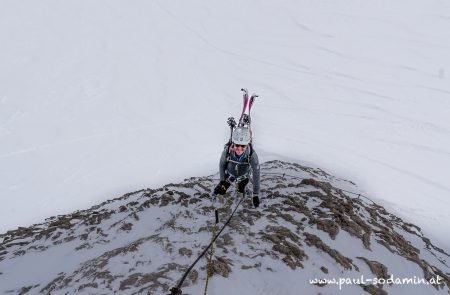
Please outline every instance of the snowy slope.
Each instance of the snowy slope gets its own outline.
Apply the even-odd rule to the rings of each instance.
[[[285,162],[273,161],[262,165],[262,190],[266,195],[259,209],[253,209],[249,198],[243,202],[215,244],[212,262],[213,275],[208,284],[208,294],[298,294],[301,289],[303,294],[447,294],[450,289],[449,255],[426,237],[417,226],[406,222],[367,199],[348,192],[361,193],[351,182],[327,174],[323,171]],[[207,194],[217,180],[217,175],[206,177],[193,177],[176,184],[168,184],[159,189],[138,191],[85,210],[49,219],[45,223],[0,235],[0,294],[167,294],[170,287],[175,287],[188,267],[198,256],[211,239],[214,222],[213,208],[219,208],[220,221],[217,230],[223,225],[239,201],[231,190],[225,203],[211,202]],[[189,274],[182,288],[184,294],[203,294],[206,278],[207,258],[203,257]],[[313,284],[309,280],[324,279],[354,279],[360,282],[336,284]],[[391,277],[396,280],[411,279],[411,283],[374,285],[369,279],[377,278],[386,280]],[[423,283],[412,284],[422,278],[439,280],[440,284],[434,286]]]
[[[450,172],[450,73],[450,3],[446,1],[409,0],[365,2],[353,0],[349,1],[195,1],[15,1],[1,0],[0,6],[0,232],[37,222],[48,216],[70,212],[127,192],[181,180],[189,176],[215,173],[221,148],[227,137],[226,118],[240,111],[240,88],[245,87],[261,95],[253,111],[255,140],[261,159],[293,159],[357,182],[364,191],[396,214],[414,223],[446,249],[450,249],[445,227],[450,221],[449,176]]]

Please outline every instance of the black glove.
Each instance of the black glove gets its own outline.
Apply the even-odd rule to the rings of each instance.
[[[255,207],[256,208],[259,206],[260,202],[258,195],[253,195],[252,202],[253,200],[253,204]]]
[[[226,181],[220,181],[220,182],[214,189],[214,194],[217,195],[224,195],[229,187],[230,185],[230,183]]]

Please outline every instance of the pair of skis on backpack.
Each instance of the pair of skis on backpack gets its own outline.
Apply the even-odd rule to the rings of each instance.
[[[250,128],[251,120],[250,113],[254,100],[259,96],[256,94],[252,94],[250,98],[249,99],[248,91],[245,87],[240,90],[243,91],[243,108],[239,121],[238,127],[242,127],[247,126]]]
[[[249,128],[250,132],[250,138],[251,136],[250,143],[252,138],[251,123],[251,119],[250,112],[253,104],[255,100],[258,96],[257,94],[252,94],[249,98],[248,90],[245,88],[240,89],[243,93],[243,108],[238,122],[237,124],[234,118],[235,117],[229,117],[227,121],[228,124],[230,128],[230,139],[228,143],[229,145],[231,142],[231,140],[233,132],[236,127],[245,127]]]

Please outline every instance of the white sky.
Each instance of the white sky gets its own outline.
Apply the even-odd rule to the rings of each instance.
[[[261,95],[252,111],[255,146],[262,161],[273,159],[289,160],[320,168],[357,183],[368,195],[394,213],[419,226],[441,247],[450,249],[450,243],[445,237],[450,219],[450,118],[450,3],[445,1],[318,1],[145,1],[0,1],[0,232],[42,221],[46,217],[88,207],[104,200],[146,187],[156,187],[190,177],[216,173],[221,149],[228,136],[227,117],[239,115],[241,110],[241,86]]]

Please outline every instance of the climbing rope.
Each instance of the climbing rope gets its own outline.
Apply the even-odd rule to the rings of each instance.
[[[230,216],[220,230],[214,237],[210,243],[199,256],[189,268],[188,268],[179,282],[176,287],[171,288],[170,291],[171,293],[167,295],[182,295],[182,292],[181,287],[184,281],[192,269],[196,264],[207,252],[212,246],[213,244],[217,239],[225,228],[229,223],[237,210],[244,199],[245,199],[246,193],[243,193],[238,203]]]
[[[171,293],[167,295],[182,295],[181,287],[184,281],[190,272],[199,260],[207,253],[208,249],[211,249],[207,267],[207,276],[205,284],[204,295],[206,295],[207,290],[208,286],[209,280],[213,273],[212,262],[212,258],[214,254],[214,244],[217,239],[225,228],[229,223],[245,197],[246,193],[244,193],[230,216],[217,234],[216,233],[217,223],[219,222],[218,217],[218,211],[219,210],[215,209],[215,214],[216,224],[213,228],[212,235],[212,240],[190,267],[188,268],[179,282],[176,287],[171,288],[170,291]],[[304,178],[284,173],[266,172],[261,174],[272,175],[279,175],[284,178],[287,176],[295,179],[304,180],[312,178]],[[344,192],[352,194],[357,195],[359,200],[361,196],[375,204],[375,202],[366,196],[362,195],[362,194],[349,191],[342,189],[338,189]]]
[[[215,224],[212,228],[212,237],[211,244],[212,242],[211,248],[210,255],[208,259],[207,270],[207,275],[205,284],[204,295],[207,295],[207,291],[209,280],[209,279],[213,274],[213,270],[212,259],[214,255],[214,244],[213,239],[214,239],[217,228],[217,224],[219,223],[219,219],[218,210],[223,209],[225,208],[227,204],[225,202],[220,208],[216,208],[215,211]],[[230,207],[231,207],[232,203],[232,201],[226,209],[227,212]]]
[[[207,274],[204,291],[204,295],[207,295],[207,291],[209,280],[209,278],[213,275],[213,271],[212,260],[214,253],[214,243],[212,243],[211,248],[210,255],[208,260],[207,269]],[[214,238],[216,229],[216,225],[213,226],[212,235],[212,239]]]

